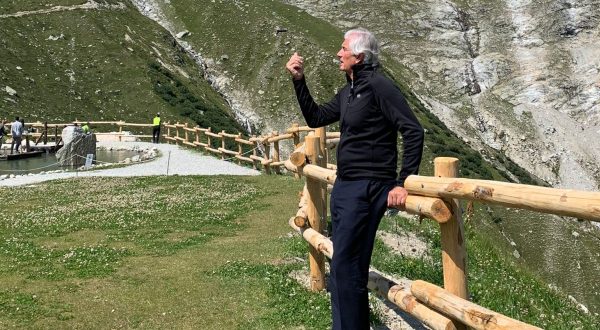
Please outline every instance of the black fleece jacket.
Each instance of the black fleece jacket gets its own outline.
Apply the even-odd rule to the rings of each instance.
[[[369,65],[355,65],[353,69],[353,81],[347,76],[348,84],[328,103],[319,105],[314,101],[304,79],[294,80],[294,88],[304,117],[310,127],[316,128],[340,121],[341,136],[337,151],[337,174],[341,179],[348,180],[370,179],[377,180],[397,180],[397,185],[402,186],[408,175],[417,174],[421,159],[424,140],[423,129],[398,88],[388,79],[378,72],[377,67]],[[397,131],[401,133],[403,140],[403,150],[402,167],[397,176]]]

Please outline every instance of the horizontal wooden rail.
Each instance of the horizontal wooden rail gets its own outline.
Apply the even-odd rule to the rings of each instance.
[[[404,210],[412,214],[416,214],[421,216],[425,216],[438,222],[439,223],[445,223],[451,218],[452,213],[448,204],[439,198],[432,198],[424,196],[412,195],[408,195],[406,201]],[[319,181],[324,183],[333,184],[335,183],[336,177],[335,171],[324,168],[314,165],[306,165],[302,167],[291,167],[291,162],[285,162],[287,168],[291,171],[301,172],[305,176]]]
[[[234,139],[239,137],[239,134],[235,134],[227,133],[223,131],[219,133],[221,134],[221,135],[228,138],[232,138]]]
[[[233,155],[235,155],[233,156],[240,154],[236,151],[232,151],[224,148],[218,148],[218,150],[226,154]]]
[[[600,193],[542,187],[529,185],[493,181],[457,178],[443,178],[411,175],[405,180],[405,187],[410,194],[415,194],[434,197],[467,199],[497,204],[509,207],[526,209],[541,212],[574,217],[596,221],[600,221]]]
[[[412,294],[420,301],[426,305],[459,321],[474,329],[489,330],[503,329],[508,330],[528,330],[541,329],[495,312],[480,306],[469,301],[458,297],[439,287],[425,281],[417,280],[412,283],[411,288]]]
[[[254,146],[255,144],[254,142],[240,138],[235,138],[235,141],[239,143],[243,143],[242,144]]]
[[[207,131],[203,133],[205,134],[205,135],[213,137],[221,138],[222,136],[220,134]]]
[[[308,132],[316,130],[307,126],[301,126],[299,127],[293,127],[286,130],[286,133],[291,133],[304,132]]]
[[[287,133],[289,134],[284,134],[271,137],[268,138],[267,141],[268,142],[270,143],[278,141],[287,139],[291,139],[293,138],[293,134],[291,133]]]
[[[315,230],[311,228],[301,228],[295,225],[294,221],[295,217],[291,217],[289,220],[289,225],[295,230],[303,236],[305,240],[309,243],[316,249],[324,255],[331,259],[333,255],[333,246],[332,241]]]
[[[372,269],[369,273],[368,284],[368,288],[382,297],[387,299],[404,311],[418,319],[430,328],[434,330],[455,330],[456,328],[452,321],[448,318],[418,301],[416,297],[414,297],[410,291],[410,281],[406,281],[407,283],[399,284],[393,280],[387,278]]]

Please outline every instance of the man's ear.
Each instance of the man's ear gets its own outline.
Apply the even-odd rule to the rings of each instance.
[[[356,56],[357,61],[356,64],[359,64],[363,63],[365,56],[365,54],[363,53],[361,53]]]

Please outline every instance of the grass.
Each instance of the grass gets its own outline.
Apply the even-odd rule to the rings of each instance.
[[[298,284],[287,279],[287,272],[303,267],[296,263],[279,267],[289,248],[287,233],[287,214],[293,210],[300,182],[287,177],[171,177],[166,178],[105,179],[101,178],[58,181],[27,188],[2,189],[3,195],[23,201],[11,206],[3,205],[2,213],[6,215],[0,222],[0,280],[3,284],[0,293],[0,327],[21,327],[97,328],[99,324],[109,327],[164,327],[213,329],[245,328],[249,325],[260,325],[269,328],[286,328],[312,323],[311,318],[318,318],[323,325],[329,322],[326,295],[306,292]],[[296,303],[288,297],[293,292],[307,302],[312,301],[321,307],[321,314],[300,314],[290,321],[281,312]],[[271,272],[273,283],[283,283],[282,287],[271,285],[264,277]],[[279,304],[286,297],[287,305]],[[49,199],[56,202],[48,206]]]
[[[245,177],[188,177],[172,176],[143,178],[90,178],[55,181],[28,187],[2,189],[2,196],[17,203],[4,203],[0,208],[4,216],[0,220],[0,328],[88,328],[111,327],[234,329],[269,329],[292,328],[325,329],[330,327],[329,297],[323,293],[311,293],[289,277],[289,273],[307,266],[295,257],[306,259],[307,245],[300,237],[288,237],[287,218],[293,214],[302,182],[289,177],[275,176]],[[549,329],[575,328],[590,329],[599,325],[597,317],[584,316],[565,298],[501,255],[496,247],[468,226],[470,290],[474,301],[506,315]],[[372,265],[386,272],[415,279],[422,279],[441,284],[439,234],[431,223],[416,224],[400,218],[385,217],[381,227],[389,231],[410,230],[429,241],[432,258],[413,259],[396,256],[378,240]],[[378,322],[378,315],[373,315],[373,322]]]

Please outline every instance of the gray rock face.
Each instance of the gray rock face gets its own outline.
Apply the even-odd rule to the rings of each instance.
[[[57,151],[56,156],[61,166],[80,166],[84,165],[87,154],[94,154],[94,160],[96,157],[96,138],[95,134],[85,134],[80,127],[68,126],[62,130],[62,138],[65,145]]]

